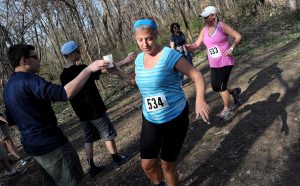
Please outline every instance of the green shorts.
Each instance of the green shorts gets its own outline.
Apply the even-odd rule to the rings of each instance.
[[[41,166],[53,180],[57,185],[62,186],[75,186],[81,182],[82,182],[84,175],[82,167],[77,153],[74,147],[68,142],[61,147],[53,151],[43,155],[39,156],[33,156],[33,159],[37,161]]]

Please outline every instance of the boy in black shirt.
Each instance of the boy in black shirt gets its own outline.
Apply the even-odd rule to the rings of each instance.
[[[128,157],[120,155],[118,153],[114,139],[117,135],[115,130],[106,113],[107,109],[99,93],[94,81],[99,79],[100,71],[92,74],[78,94],[71,99],[70,102],[76,114],[79,118],[80,122],[85,134],[85,149],[87,157],[88,164],[90,167],[88,173],[91,177],[95,175],[103,169],[95,165],[93,159],[93,142],[99,140],[100,138],[104,140],[107,149],[111,155],[114,162],[120,165],[128,161]],[[81,57],[79,47],[77,43],[73,41],[69,41],[62,46],[61,51],[65,58],[67,62],[66,66],[61,74],[60,78],[62,85],[66,84],[76,77],[87,65],[76,65],[76,61],[79,61]],[[130,55],[122,61],[118,63],[118,66],[129,63],[134,59],[134,55]]]
[[[84,176],[81,164],[76,150],[71,144],[58,126],[57,120],[51,105],[52,102],[61,101],[66,101],[74,97],[83,86],[92,73],[108,67],[109,63],[103,60],[97,60],[85,68],[80,74],[67,84],[63,86],[49,82],[37,74],[40,69],[40,61],[34,46],[23,44],[17,44],[10,47],[7,53],[9,61],[14,70],[5,86],[3,96],[6,109],[6,119],[10,125],[16,125],[20,131],[22,137],[21,140],[24,150],[43,168],[58,186],[83,185],[83,178]]]

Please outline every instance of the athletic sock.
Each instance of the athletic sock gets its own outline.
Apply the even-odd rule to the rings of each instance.
[[[95,166],[93,159],[87,159],[88,165],[89,165],[91,169],[96,168],[96,164]]]
[[[111,154],[112,158],[114,162],[118,162],[122,159],[121,158],[118,153],[114,154]]]

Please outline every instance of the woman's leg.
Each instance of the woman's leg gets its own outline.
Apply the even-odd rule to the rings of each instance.
[[[211,68],[211,81],[212,89],[220,94],[223,101],[224,107],[224,109],[228,109],[229,108],[230,100],[230,96],[229,92],[227,88],[227,84],[229,79],[230,73],[232,69],[232,66],[224,66],[226,67],[216,68]]]
[[[180,152],[185,139],[189,124],[189,120],[188,116],[189,112],[189,107],[187,102],[185,106],[185,107],[181,114],[176,118],[167,123],[163,126],[162,137],[161,160],[161,166],[168,186],[178,186],[179,184],[179,180],[177,170],[177,166],[176,161],[178,156]]]
[[[150,179],[152,183],[157,184],[161,183],[163,179],[163,176],[161,168],[158,163],[158,160],[156,159],[141,159],[141,165],[143,169],[146,176]]]
[[[166,162],[168,161],[161,160],[161,165],[164,175],[165,178],[168,186],[177,186],[179,185],[179,181],[178,177],[177,168],[176,162]]]
[[[230,95],[228,91],[229,90],[224,90],[226,91],[219,92],[221,96],[223,101],[224,107],[223,109],[228,109],[229,108],[230,100]]]

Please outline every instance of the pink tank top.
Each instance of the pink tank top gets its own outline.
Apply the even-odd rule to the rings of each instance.
[[[218,68],[226,66],[231,66],[234,64],[234,60],[232,56],[228,56],[224,55],[224,53],[229,47],[228,38],[228,34],[224,33],[221,27],[222,22],[218,22],[216,29],[213,35],[209,36],[208,31],[208,27],[206,27],[205,26],[203,43],[206,45],[207,49],[208,58],[209,64],[211,68]]]

